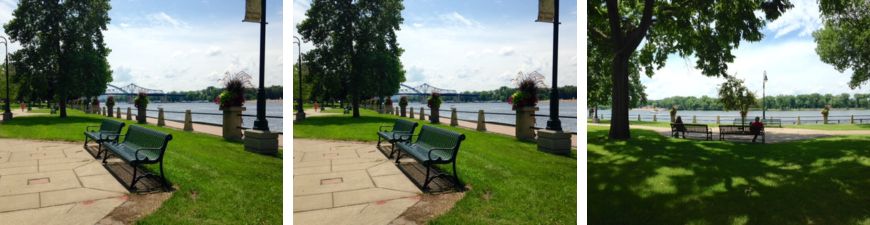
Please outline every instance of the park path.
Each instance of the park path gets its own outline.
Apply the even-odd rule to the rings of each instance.
[[[777,128],[769,127],[765,129],[767,142],[778,142],[799,140],[832,136],[857,135],[870,135],[870,130],[818,130],[810,129],[788,128]],[[670,128],[662,127],[639,125],[629,125],[633,128],[650,130],[655,131],[665,136],[670,136]],[[606,127],[610,124],[592,123],[587,123],[588,125],[595,126],[601,126]],[[714,138],[715,140],[718,135],[717,129],[713,128]]]
[[[394,163],[381,153],[374,143],[351,142],[303,139],[293,139],[293,165],[294,169],[293,180],[293,199],[294,203],[293,218],[295,224],[331,225],[354,224],[368,224],[377,225],[388,224],[420,200],[422,192],[398,169]]]
[[[500,124],[486,123],[486,132],[496,133],[511,136],[515,136],[515,127],[513,126],[502,125]],[[458,126],[470,129],[477,129],[477,123],[463,120],[458,120],[457,123]],[[332,113],[314,112],[313,109],[305,109],[306,116],[321,116],[338,115],[342,115],[337,113]],[[577,148],[577,135],[572,133],[571,140],[571,146]],[[440,123],[450,125],[450,117],[440,117]],[[412,119],[419,119],[419,114],[415,114],[415,117]],[[427,121],[428,121],[429,114],[426,115]]]
[[[29,224],[40,225],[63,224],[77,224],[88,225],[95,224],[127,200],[128,191],[103,167],[101,163],[84,150],[81,144],[72,143],[8,139],[0,139],[0,151],[0,224]]]

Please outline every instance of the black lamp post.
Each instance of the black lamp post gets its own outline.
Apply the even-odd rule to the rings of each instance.
[[[763,96],[762,100],[763,110],[763,114],[762,118],[766,120],[766,100],[765,102],[766,96],[765,90],[766,88],[766,83],[768,80],[766,73],[766,71],[764,71],[763,88]]]
[[[299,52],[298,59],[298,63],[297,63],[299,74],[299,88],[298,103],[296,120],[299,121],[304,120],[305,116],[303,105],[304,102],[303,97],[302,89],[303,85],[302,73],[301,52],[301,40],[297,37],[295,36],[293,37],[297,40],[293,42],[296,43]]]
[[[264,79],[265,47],[266,19],[266,1],[264,0],[261,3],[261,9],[260,26],[261,30],[260,39],[260,54],[259,77],[259,84],[257,94],[257,107],[256,118],[253,125],[253,129],[263,131],[269,131],[268,121],[265,117],[266,107],[265,100]]]
[[[556,131],[562,131],[561,122],[558,117],[559,117],[559,104],[557,83],[558,77],[557,71],[558,53],[558,36],[559,14],[559,0],[554,0],[553,37],[553,71],[552,86],[550,96],[550,117],[547,123],[546,129]]]
[[[13,115],[10,109],[10,90],[9,86],[8,65],[8,40],[4,37],[0,37],[1,38],[5,48],[5,67],[6,89],[6,94],[3,117],[3,121],[8,121],[12,119],[12,115]]]

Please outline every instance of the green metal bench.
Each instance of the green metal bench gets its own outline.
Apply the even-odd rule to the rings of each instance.
[[[382,140],[387,140],[391,145],[391,151],[388,157],[392,158],[395,151],[396,142],[398,142],[403,135],[412,135],[419,123],[401,119],[397,119],[391,129],[388,130],[384,128],[387,128],[391,126],[383,126],[379,127],[378,136],[378,141],[377,146],[380,147]]]
[[[99,158],[103,151],[103,143],[110,141],[117,141],[111,137],[117,138],[117,136],[122,130],[125,125],[125,123],[119,121],[107,119],[103,119],[100,126],[87,126],[84,132],[85,140],[84,144],[84,148],[87,149],[87,145],[90,140],[92,140],[98,144],[98,149],[95,157]],[[95,129],[95,128],[99,127],[99,130]]]
[[[397,145],[400,150],[396,157],[396,163],[398,164],[403,151],[424,165],[426,169],[426,177],[421,189],[428,190],[428,186],[431,181],[440,176],[449,176],[448,174],[440,173],[434,176],[430,177],[430,171],[433,164],[452,164],[454,185],[461,190],[461,183],[458,177],[456,167],[456,159],[461,142],[465,139],[465,135],[463,134],[431,126],[424,125],[418,135],[403,135]],[[411,142],[412,136],[417,136],[416,141]]]
[[[165,178],[163,170],[163,158],[168,142],[172,139],[172,135],[138,126],[130,126],[126,134],[117,136],[124,136],[124,142],[111,142],[106,144],[107,148],[113,152],[116,156],[125,161],[133,167],[133,173],[131,182],[128,189],[135,189],[135,184],[142,178],[155,175],[143,171],[143,175],[137,176],[139,165],[160,163],[160,178],[164,188],[168,188],[168,183]],[[108,156],[108,151],[103,159],[104,165]]]

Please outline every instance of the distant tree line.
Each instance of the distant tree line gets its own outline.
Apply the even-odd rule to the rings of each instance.
[[[483,101],[506,101],[516,90],[516,88],[511,88],[504,86],[497,89],[485,91],[465,91],[461,94],[475,94],[479,96],[476,100]],[[576,86],[567,85],[567,86],[558,87],[559,99],[577,99],[577,90]],[[539,88],[538,98],[541,100],[548,100],[550,97],[550,88]]]
[[[824,108],[827,104],[834,108],[870,108],[870,94],[856,94],[852,95],[844,93],[838,95],[813,93],[814,94],[788,95],[766,96],[765,103],[768,109],[790,110],[795,109],[815,109]],[[724,108],[718,98],[712,98],[707,96],[697,97],[689,96],[691,97],[676,96],[657,100],[648,100],[646,105],[663,108],[668,108],[675,105],[681,110],[721,110]],[[758,98],[756,107],[761,108],[762,99]]]
[[[184,96],[177,96],[167,97],[171,101],[213,101],[224,89],[211,86],[204,89],[192,91],[172,91],[167,94],[180,94]],[[265,87],[265,95],[266,99],[282,99],[283,95],[283,87],[280,85],[273,85],[275,86]],[[247,88],[245,91],[245,99],[250,100],[256,100],[257,95],[257,88]]]

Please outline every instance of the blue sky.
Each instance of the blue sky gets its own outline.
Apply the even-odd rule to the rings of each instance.
[[[777,20],[768,24],[764,31],[765,37],[762,41],[753,43],[741,43],[740,48],[733,53],[736,57],[735,61],[729,65],[729,73],[745,80],[748,87],[760,96],[762,92],[763,71],[767,71],[769,79],[766,90],[767,95],[821,93],[868,93],[866,88],[852,90],[847,85],[852,73],[849,69],[841,73],[832,66],[821,61],[815,50],[816,45],[811,33],[821,27],[818,6],[815,0],[793,0],[794,7]],[[713,78],[704,76],[694,67],[696,60],[692,58],[684,59],[672,54],[668,60],[667,65],[656,73],[652,78],[642,78],[642,83],[647,86],[648,99],[659,99],[672,96],[716,96],[717,86],[724,82],[724,78]],[[673,87],[680,84],[679,88]]]
[[[134,83],[144,87],[168,91],[177,90],[193,90],[202,89],[208,86],[220,86],[219,80],[225,72],[245,71],[253,77],[252,83],[256,84],[259,64],[259,25],[255,23],[243,23],[244,9],[244,1],[205,0],[199,1],[143,0],[112,0],[109,15],[112,20],[104,34],[108,47],[112,49],[108,59],[113,71],[114,84],[123,85]],[[282,85],[282,39],[283,3],[279,0],[267,0],[267,9],[266,70],[266,85]],[[11,19],[11,13],[17,6],[17,0],[0,0],[0,22],[5,23]],[[10,51],[18,49],[17,45],[13,43],[10,47]]]
[[[536,1],[504,0],[473,1],[405,0],[402,14],[405,20],[397,34],[399,43],[405,51],[401,58],[406,72],[407,83],[412,85],[426,83],[438,87],[462,91],[495,89],[501,86],[512,86],[511,80],[520,71],[525,73],[535,71],[545,76],[549,86],[552,76],[552,23],[536,23],[538,6]],[[576,1],[561,1],[560,19],[563,23],[560,27],[559,64],[559,85],[577,85],[577,8]],[[304,12],[310,7],[310,0],[296,0],[293,5],[293,24],[297,24],[305,18]],[[302,44],[302,51],[308,51],[314,47],[309,43]],[[293,25],[291,34],[299,35]],[[297,54],[294,46],[293,58]]]

